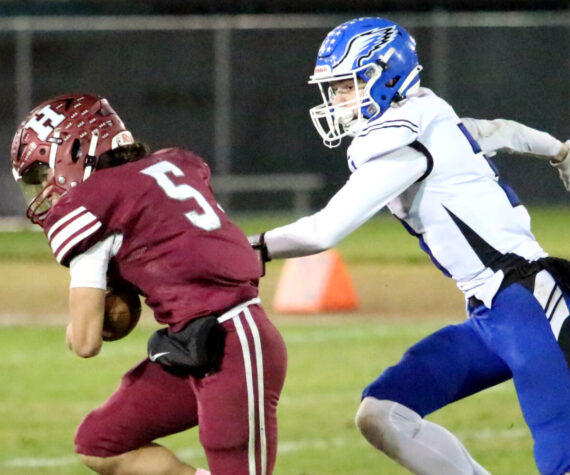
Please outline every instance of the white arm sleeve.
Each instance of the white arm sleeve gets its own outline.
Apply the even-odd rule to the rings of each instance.
[[[468,118],[461,118],[462,122],[471,134],[480,145],[483,151],[487,153],[499,151],[511,153],[530,154],[541,158],[550,160],[558,156],[561,152],[563,147],[563,143],[547,133],[526,126],[517,122],[503,119],[487,120],[483,120]]]
[[[317,253],[335,246],[338,242],[373,216],[383,207],[423,176],[427,169],[427,159],[423,154],[408,147],[404,148],[364,163],[353,173],[345,185],[334,195],[325,208],[318,212],[288,225],[276,228],[265,233],[265,241],[271,258],[289,258]]]
[[[122,243],[122,235],[111,235],[93,246],[85,252],[73,258],[70,263],[70,272],[71,278],[70,287],[85,287],[103,289],[107,289],[107,276],[108,264],[111,258],[116,255],[120,248]]]

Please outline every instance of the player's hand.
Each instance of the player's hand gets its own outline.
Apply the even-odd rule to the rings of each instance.
[[[271,261],[267,247],[265,241],[265,233],[260,233],[262,234],[257,234],[248,236],[247,238],[250,244],[256,251],[260,252],[261,257],[263,262],[267,262]]]
[[[260,233],[262,234],[251,235],[247,237],[250,244],[253,248],[257,255],[261,268],[261,276],[264,277],[266,269],[265,264],[271,260],[268,253],[267,247],[265,243],[264,234],[266,233]]]
[[[557,169],[560,177],[567,191],[570,191],[570,139],[564,143],[564,145],[558,157],[550,161],[551,165]]]
[[[258,246],[261,241],[261,234],[255,234],[253,235],[248,235],[247,238],[250,245],[255,248],[257,246]]]

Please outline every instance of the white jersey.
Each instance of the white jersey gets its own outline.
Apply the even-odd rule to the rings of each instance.
[[[531,233],[529,215],[512,191],[500,182],[494,169],[467,128],[447,103],[428,89],[422,88],[400,105],[389,109],[379,118],[368,123],[355,137],[348,150],[348,164],[352,174],[345,186],[335,195],[324,209],[315,214],[288,225],[267,232],[265,237],[270,255],[274,257],[290,257],[313,253],[331,247],[386,205],[411,233],[420,240],[420,244],[442,271],[454,279],[467,297],[475,296],[489,306],[502,281],[505,267],[522,258],[530,262],[546,255]]]

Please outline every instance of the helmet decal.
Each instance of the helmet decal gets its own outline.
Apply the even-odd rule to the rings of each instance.
[[[66,116],[62,114],[59,114],[48,104],[33,115],[26,123],[24,127],[34,130],[40,139],[45,141],[50,133],[51,134],[58,125],[65,120]]]
[[[314,70],[314,76],[325,75],[325,76],[329,76],[332,72],[332,68],[328,65],[317,65]]]
[[[397,33],[396,27],[377,28],[363,32],[353,37],[346,47],[343,55],[334,64],[333,68],[339,67],[344,61],[351,66],[354,64],[361,66],[367,61],[379,50],[389,43],[393,41]]]
[[[112,144],[112,148],[117,148],[117,147],[135,143],[134,142],[134,139],[132,135],[129,131],[122,131],[113,137],[111,142]]]

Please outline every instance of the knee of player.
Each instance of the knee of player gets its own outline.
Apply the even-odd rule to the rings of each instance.
[[[377,405],[380,401],[367,397],[361,403],[355,417],[355,423],[360,432],[364,435],[376,429],[379,424],[380,415],[376,408]]]
[[[202,446],[206,451],[212,451],[228,453],[235,451],[247,451],[249,442],[249,431],[248,426],[242,427],[228,423],[228,430],[221,430],[217,424],[213,424],[209,426],[204,422],[199,431],[199,439]]]
[[[92,446],[94,441],[92,436],[97,432],[90,429],[89,424],[90,415],[88,415],[81,423],[76,430],[74,439],[76,452],[82,457],[86,450],[88,451]]]
[[[355,421],[356,425],[365,438],[376,447],[381,449],[387,436],[391,430],[390,417],[391,408],[394,403],[390,401],[380,400],[370,397],[363,398],[363,400],[356,414]]]
[[[104,474],[109,474],[116,473],[115,466],[115,457],[104,458],[106,457],[99,457],[81,454],[78,454],[82,463],[97,473]]]
[[[89,414],[82,422],[77,429],[75,435],[75,450],[78,455],[81,462],[95,472],[102,474],[113,474],[117,473],[117,457],[113,456],[105,456],[107,455],[101,446],[101,441],[97,434],[98,432],[92,422],[92,418]]]
[[[413,437],[419,429],[421,422],[421,418],[418,414],[402,405],[392,401],[384,400],[379,400],[372,397],[366,397],[363,400],[357,412],[355,420],[357,427],[363,435],[372,445],[381,450],[390,452],[390,447],[398,444],[398,440],[402,437]]]
[[[96,460],[103,457],[101,456],[114,455],[108,453],[108,447],[103,446],[98,425],[92,415],[90,413],[80,424],[75,433],[74,441],[75,445],[75,452],[79,455],[82,462],[95,470],[90,463],[100,463]]]

